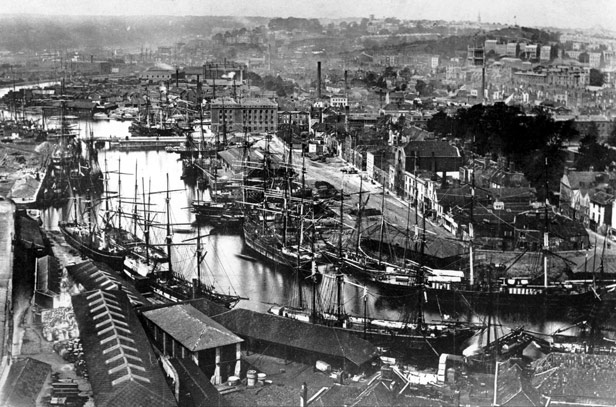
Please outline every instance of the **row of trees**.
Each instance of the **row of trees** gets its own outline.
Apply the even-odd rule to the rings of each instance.
[[[267,75],[263,78],[257,74],[253,72],[247,72],[247,80],[249,80],[251,85],[264,88],[264,89],[276,92],[277,96],[284,97],[288,95],[293,93],[296,84],[292,81],[283,79],[280,75],[277,76]]]
[[[588,129],[585,135],[580,141],[580,145],[574,165],[579,170],[587,170],[592,169],[598,171],[610,170],[616,167],[616,148],[612,148],[616,146],[616,124],[613,128],[605,144],[599,142],[599,129],[593,121]]]
[[[559,180],[563,173],[566,155],[562,145],[567,141],[575,139],[579,134],[571,121],[555,122],[549,113],[542,109],[535,109],[529,116],[516,106],[509,106],[503,103],[498,103],[492,106],[476,105],[466,109],[459,109],[452,118],[443,112],[436,113],[428,123],[428,130],[442,137],[457,138],[471,144],[473,153],[482,156],[505,157],[508,163],[512,163],[522,171],[533,187],[537,189],[538,195],[542,200],[545,196],[546,180],[551,194],[559,189]]]

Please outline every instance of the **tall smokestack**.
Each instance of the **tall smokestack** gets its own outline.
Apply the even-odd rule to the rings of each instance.
[[[318,61],[317,64],[317,95],[318,99],[321,99],[321,61]]]
[[[345,96],[348,89],[348,72],[346,69],[344,72],[345,94]]]
[[[176,68],[176,88],[179,88],[179,70],[180,69]]]

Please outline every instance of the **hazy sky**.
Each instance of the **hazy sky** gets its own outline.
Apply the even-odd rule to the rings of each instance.
[[[533,26],[579,27],[585,28],[599,25],[607,29],[616,30],[616,0],[35,0],[34,0],[3,0],[0,13],[6,14],[10,13],[91,15],[216,15],[286,17],[290,16],[312,18],[366,17],[373,13],[377,17],[396,17],[402,19],[418,19],[469,20],[476,21],[479,14],[483,22],[495,22]]]

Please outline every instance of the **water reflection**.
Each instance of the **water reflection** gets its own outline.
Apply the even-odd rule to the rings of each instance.
[[[293,271],[281,266],[254,260],[240,255],[255,256],[248,252],[240,235],[217,232],[208,227],[201,227],[201,235],[212,234],[203,239],[206,255],[202,275],[203,281],[216,286],[219,291],[239,294],[250,299],[239,302],[239,306],[265,312],[272,304],[296,304],[299,297],[298,282]],[[110,190],[119,192],[122,197],[133,199],[135,194],[135,179],[138,187],[138,201],[142,200],[142,189],[152,192],[145,200],[151,200],[153,210],[164,212],[168,177],[170,194],[171,222],[183,225],[182,232],[173,234],[173,241],[177,243],[196,237],[196,229],[184,230],[188,226],[195,224],[195,218],[188,208],[199,195],[195,188],[187,185],[181,179],[182,168],[177,154],[160,151],[145,151],[127,152],[103,150],[99,155],[99,163],[102,169],[108,171],[108,185]],[[368,286],[368,296],[365,302],[362,288],[349,284],[344,284],[343,304],[347,312],[363,316],[365,306],[368,316],[388,319],[411,318],[416,304],[400,296],[392,296],[375,286]],[[502,315],[491,320],[498,325],[513,327],[522,325],[533,331],[550,333],[567,326],[567,322],[559,322],[560,316],[539,316],[535,315]],[[88,128],[96,136],[127,137],[129,123],[112,121],[89,122],[79,121],[82,137],[88,137]],[[196,277],[194,249],[185,245],[173,249],[174,269],[184,271],[187,278]],[[46,228],[55,229],[58,221],[66,218],[70,212],[68,206],[60,209],[51,208],[44,211],[43,220]],[[331,283],[326,278],[319,294],[319,301],[325,303],[325,308],[332,311],[336,297]],[[454,317],[475,322],[485,322],[487,317],[466,309],[458,312]],[[312,286],[303,278],[300,282],[303,303],[310,304],[312,300]],[[155,241],[163,242],[166,234],[165,227],[158,227],[153,233]],[[166,222],[164,213],[157,213],[152,215],[161,226]],[[439,311],[428,312],[425,320],[440,319]],[[124,203],[121,210],[126,213],[133,212],[133,205]],[[117,200],[110,203],[116,208]],[[122,222],[130,222],[123,218]]]

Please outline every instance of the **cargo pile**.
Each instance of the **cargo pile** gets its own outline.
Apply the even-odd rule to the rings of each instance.
[[[43,328],[42,332],[45,339],[50,342],[61,341],[79,337],[79,333],[72,307],[63,307],[61,308],[41,311],[41,317]]]

